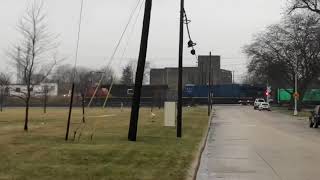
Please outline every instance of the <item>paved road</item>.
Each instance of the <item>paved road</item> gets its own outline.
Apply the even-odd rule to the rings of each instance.
[[[253,108],[248,106],[219,106],[215,108],[216,114],[212,121],[212,128],[209,134],[207,145],[202,157],[197,180],[293,180],[316,180],[320,179],[320,129],[310,129],[306,120],[300,119],[274,112],[261,112],[253,110]]]

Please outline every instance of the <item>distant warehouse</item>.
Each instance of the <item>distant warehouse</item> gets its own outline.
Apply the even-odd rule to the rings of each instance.
[[[183,72],[183,86],[188,84],[201,85],[207,85],[209,82],[209,76],[211,72],[211,85],[228,84],[232,84],[232,72],[228,70],[221,69],[221,56],[212,56],[210,61],[210,56],[198,56],[198,66],[194,67],[184,67]],[[163,69],[151,69],[150,74],[150,85],[167,85],[169,89],[168,90],[168,99],[175,99],[177,94],[178,74],[178,68],[167,67]]]

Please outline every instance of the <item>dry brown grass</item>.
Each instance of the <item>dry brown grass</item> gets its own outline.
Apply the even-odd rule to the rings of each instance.
[[[0,179],[78,179],[112,179],[116,180],[155,179],[159,180],[184,179],[207,125],[208,119],[205,108],[189,108],[184,110],[184,118],[183,139],[177,139],[175,128],[163,127],[163,110],[155,110],[156,117],[152,119],[150,115],[150,109],[142,109],[139,124],[138,141],[134,143],[127,141],[128,128],[130,111],[126,108],[123,113],[118,109],[90,109],[86,124],[82,126],[80,141],[77,137],[73,142],[73,133],[81,124],[81,112],[79,108],[74,110],[69,142],[64,141],[67,113],[67,109],[57,108],[50,108],[47,115],[43,115],[41,109],[34,108],[31,110],[30,129],[27,133],[23,131],[23,120],[24,112],[21,108],[5,110],[0,116]],[[104,115],[114,115],[109,117],[97,117]],[[93,140],[89,137],[94,133]]]

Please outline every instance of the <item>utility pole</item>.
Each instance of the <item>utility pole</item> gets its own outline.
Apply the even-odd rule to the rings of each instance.
[[[44,114],[48,113],[47,112],[47,107],[48,93],[48,87],[46,84],[43,88],[45,89],[43,89],[44,91],[44,102],[43,106],[44,104],[43,111],[44,109]]]
[[[209,78],[208,87],[208,116],[210,116],[211,112],[211,68],[212,70],[211,65],[211,58],[212,56],[210,51],[209,60],[209,69],[208,73],[209,75],[208,80]]]
[[[72,111],[73,107],[73,100],[74,94],[75,84],[73,81],[71,91],[70,101],[69,108],[68,118],[67,125],[65,140],[68,141],[70,128],[71,120]]]
[[[4,98],[4,87],[0,86],[0,112],[3,112],[3,108]]]
[[[267,88],[266,93],[266,97],[267,95],[266,100],[269,104],[269,98],[270,100],[269,95],[269,81],[267,79],[267,86],[266,90]]]
[[[183,44],[184,38],[183,40],[184,30],[184,12],[185,14],[184,5],[184,0],[181,0],[180,13],[180,24],[179,43],[179,64],[178,87],[178,95],[177,114],[177,137],[180,138],[182,137],[182,94],[183,88],[182,86],[183,82],[182,77],[183,79]]]
[[[85,98],[87,93],[87,89],[84,94],[82,91],[81,95],[82,101],[82,123],[85,123]]]
[[[74,67],[73,72],[73,79],[71,91],[71,95],[70,100],[69,109],[67,125],[65,140],[68,141],[70,128],[72,113],[73,106],[73,102],[75,86],[75,82],[76,72],[78,57],[79,46],[80,38],[80,32],[81,28],[82,16],[84,0],[81,1],[80,15],[78,31],[77,45],[76,50],[76,54]]]
[[[294,101],[295,105],[294,110],[294,116],[297,116],[298,114],[298,61],[296,58],[296,62],[295,75],[295,89],[294,96],[295,100]]]
[[[132,101],[132,105],[130,123],[129,127],[128,140],[131,141],[136,141],[138,123],[140,104],[141,91],[145,66],[147,51],[148,43],[149,31],[151,15],[152,4],[152,0],[146,0],[145,3],[145,8],[143,24],[142,35],[141,40],[139,57],[138,62],[136,75],[134,93]]]

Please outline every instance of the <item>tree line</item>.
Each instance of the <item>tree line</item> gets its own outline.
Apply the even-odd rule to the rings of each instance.
[[[249,57],[250,61],[248,68],[248,74],[247,83],[258,84],[264,84],[268,83],[274,87],[285,88],[289,89],[295,87],[295,76],[297,73],[298,79],[298,88],[301,100],[303,98],[307,90],[320,76],[320,8],[319,4],[320,0],[293,0],[286,13],[280,22],[269,26],[262,32],[256,34],[252,42],[244,47],[244,53]],[[292,96],[296,89],[292,91],[288,91]]]

